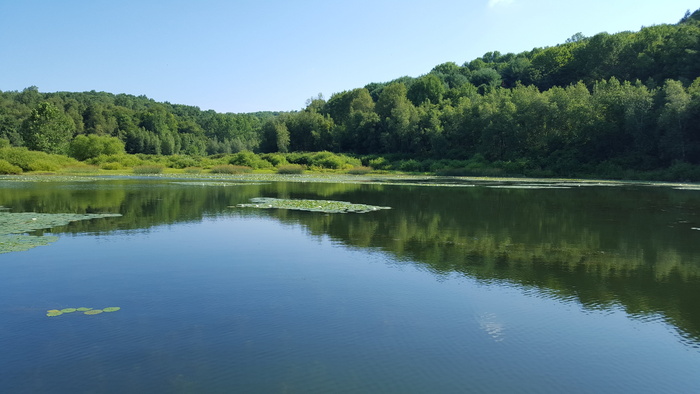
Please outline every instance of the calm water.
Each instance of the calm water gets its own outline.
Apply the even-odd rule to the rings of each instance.
[[[0,182],[0,204],[16,212],[77,213],[122,213],[122,217],[85,221],[36,233],[58,235],[58,242],[22,252],[0,254],[0,393],[455,393],[475,392],[562,393],[691,393],[700,387],[700,224],[700,191],[644,186],[586,186],[557,189],[521,189],[482,184],[469,187],[436,187],[374,184],[286,183],[210,186],[149,179],[51,183]],[[389,210],[360,214],[329,214],[293,211],[229,208],[258,197],[327,199],[393,207]],[[47,318],[46,310],[82,306],[100,308],[119,305],[121,311],[93,316],[70,314]]]

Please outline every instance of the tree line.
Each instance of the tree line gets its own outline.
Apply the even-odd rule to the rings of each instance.
[[[82,157],[120,149],[120,142],[127,153],[207,155],[244,151],[267,152],[329,151],[365,155],[397,155],[403,158],[477,160],[510,164],[515,168],[537,170],[559,176],[580,172],[596,173],[626,169],[646,171],[681,163],[700,165],[700,10],[687,14],[677,23],[646,27],[637,32],[601,33],[589,38],[577,33],[560,45],[515,54],[492,52],[461,65],[449,61],[418,77],[404,77],[334,94],[327,100],[320,96],[309,100],[303,110],[277,113],[223,114],[194,107],[155,102],[143,96],[97,92],[73,93],[40,93],[35,86],[19,92],[0,92],[0,136],[15,146]]]

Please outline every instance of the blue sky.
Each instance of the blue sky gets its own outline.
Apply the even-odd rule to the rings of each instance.
[[[700,4],[692,0],[597,0],[577,1],[547,0],[377,0],[333,1],[323,0],[276,1],[271,0],[239,1],[210,0],[182,1],[123,0],[119,1],[31,0],[7,0],[0,3],[0,91],[21,90],[34,84],[41,92],[94,90],[147,96],[156,100],[196,106],[221,112],[250,112],[266,110],[298,110],[304,107],[306,100],[321,93],[327,98],[333,93],[360,87],[372,82],[385,82],[405,75],[416,77],[428,72],[436,65],[450,61],[461,65],[490,51],[519,53],[533,48],[557,45],[579,31],[588,37],[601,32],[637,31],[643,26],[677,22],[689,8],[693,12]]]

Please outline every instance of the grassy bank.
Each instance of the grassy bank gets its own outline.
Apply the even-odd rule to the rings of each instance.
[[[268,173],[290,174],[315,173],[335,173],[359,175],[396,173],[401,174],[423,174],[449,176],[566,178],[685,182],[700,182],[700,166],[679,162],[667,168],[644,171],[628,170],[622,163],[606,162],[568,170],[542,168],[528,161],[503,161],[489,162],[478,154],[468,160],[420,159],[396,155],[376,155],[358,156],[325,152],[303,152],[258,154],[246,151],[236,153],[207,156],[124,154],[102,155],[82,161],[66,156],[46,153],[15,147],[2,147],[0,151],[0,175],[33,173],[70,174],[224,174]]]

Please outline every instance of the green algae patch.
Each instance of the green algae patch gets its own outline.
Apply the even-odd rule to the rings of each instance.
[[[289,199],[281,199],[273,198],[259,197],[251,199],[249,204],[239,204],[235,207],[242,208],[275,209],[283,209],[307,211],[313,212],[334,213],[363,213],[376,211],[386,209],[391,209],[390,207],[386,207],[361,204],[354,204],[349,202],[328,200]]]
[[[59,238],[54,236],[33,236],[24,234],[33,231],[47,229],[65,225],[75,221],[97,219],[95,218],[115,217],[122,216],[119,214],[73,214],[59,213],[55,214],[27,212],[21,213],[13,213],[2,210],[0,213],[0,254],[4,253],[22,251],[28,250],[38,246],[43,246],[55,242]]]

